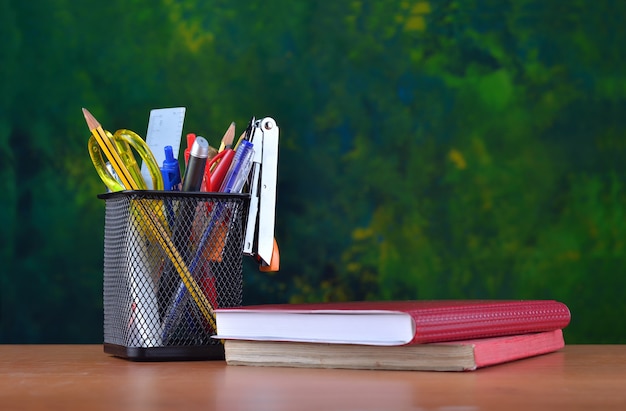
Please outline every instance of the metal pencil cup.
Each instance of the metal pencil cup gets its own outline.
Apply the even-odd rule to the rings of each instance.
[[[104,262],[103,300],[104,306],[104,352],[134,360],[224,359],[222,342],[210,337],[216,333],[213,309],[218,308],[240,306],[242,302],[243,277],[242,258],[243,233],[250,195],[153,191],[123,191],[97,196],[105,201]]]

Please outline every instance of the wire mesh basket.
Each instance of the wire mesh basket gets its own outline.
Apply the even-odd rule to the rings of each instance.
[[[249,195],[155,191],[124,191],[99,195],[105,202],[103,303],[104,307],[104,349],[107,353],[135,360],[201,359],[224,359],[222,342],[210,337],[216,333],[213,309],[240,306],[242,302],[243,284],[242,252],[243,234],[249,201]]]

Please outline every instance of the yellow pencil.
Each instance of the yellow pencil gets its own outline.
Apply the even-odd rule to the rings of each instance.
[[[90,112],[84,108],[82,110],[88,126],[92,134],[95,138],[105,155],[109,160],[112,166],[125,187],[127,189],[137,190],[139,187],[132,177],[129,170],[127,168],[123,163],[119,154],[111,141],[104,131],[100,124]]]
[[[161,224],[155,215],[154,210],[147,208],[138,208],[140,215],[148,224],[148,226],[157,240],[172,262],[185,286],[207,320],[216,332],[215,314],[212,306],[186,266],[183,258],[172,241],[167,231]],[[112,143],[102,128],[100,124],[89,111],[83,108],[83,112],[88,126],[103,151],[111,163],[115,171],[122,181],[122,184],[128,189],[137,190],[139,188],[120,158]]]

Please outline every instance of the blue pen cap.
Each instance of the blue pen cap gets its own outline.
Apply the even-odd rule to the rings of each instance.
[[[180,167],[178,161],[174,158],[172,146],[164,146],[165,159],[163,162],[163,166],[160,168],[163,179],[164,185],[164,189],[167,190],[180,191],[181,178],[180,171]]]

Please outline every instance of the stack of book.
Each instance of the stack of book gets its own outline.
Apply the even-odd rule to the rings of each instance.
[[[450,371],[466,371],[556,351],[564,347],[563,330],[570,322],[570,311],[564,303],[550,300],[440,300],[436,301],[390,301],[246,306],[216,310],[218,338],[224,341],[226,363],[230,365],[276,366],[322,368]]]

